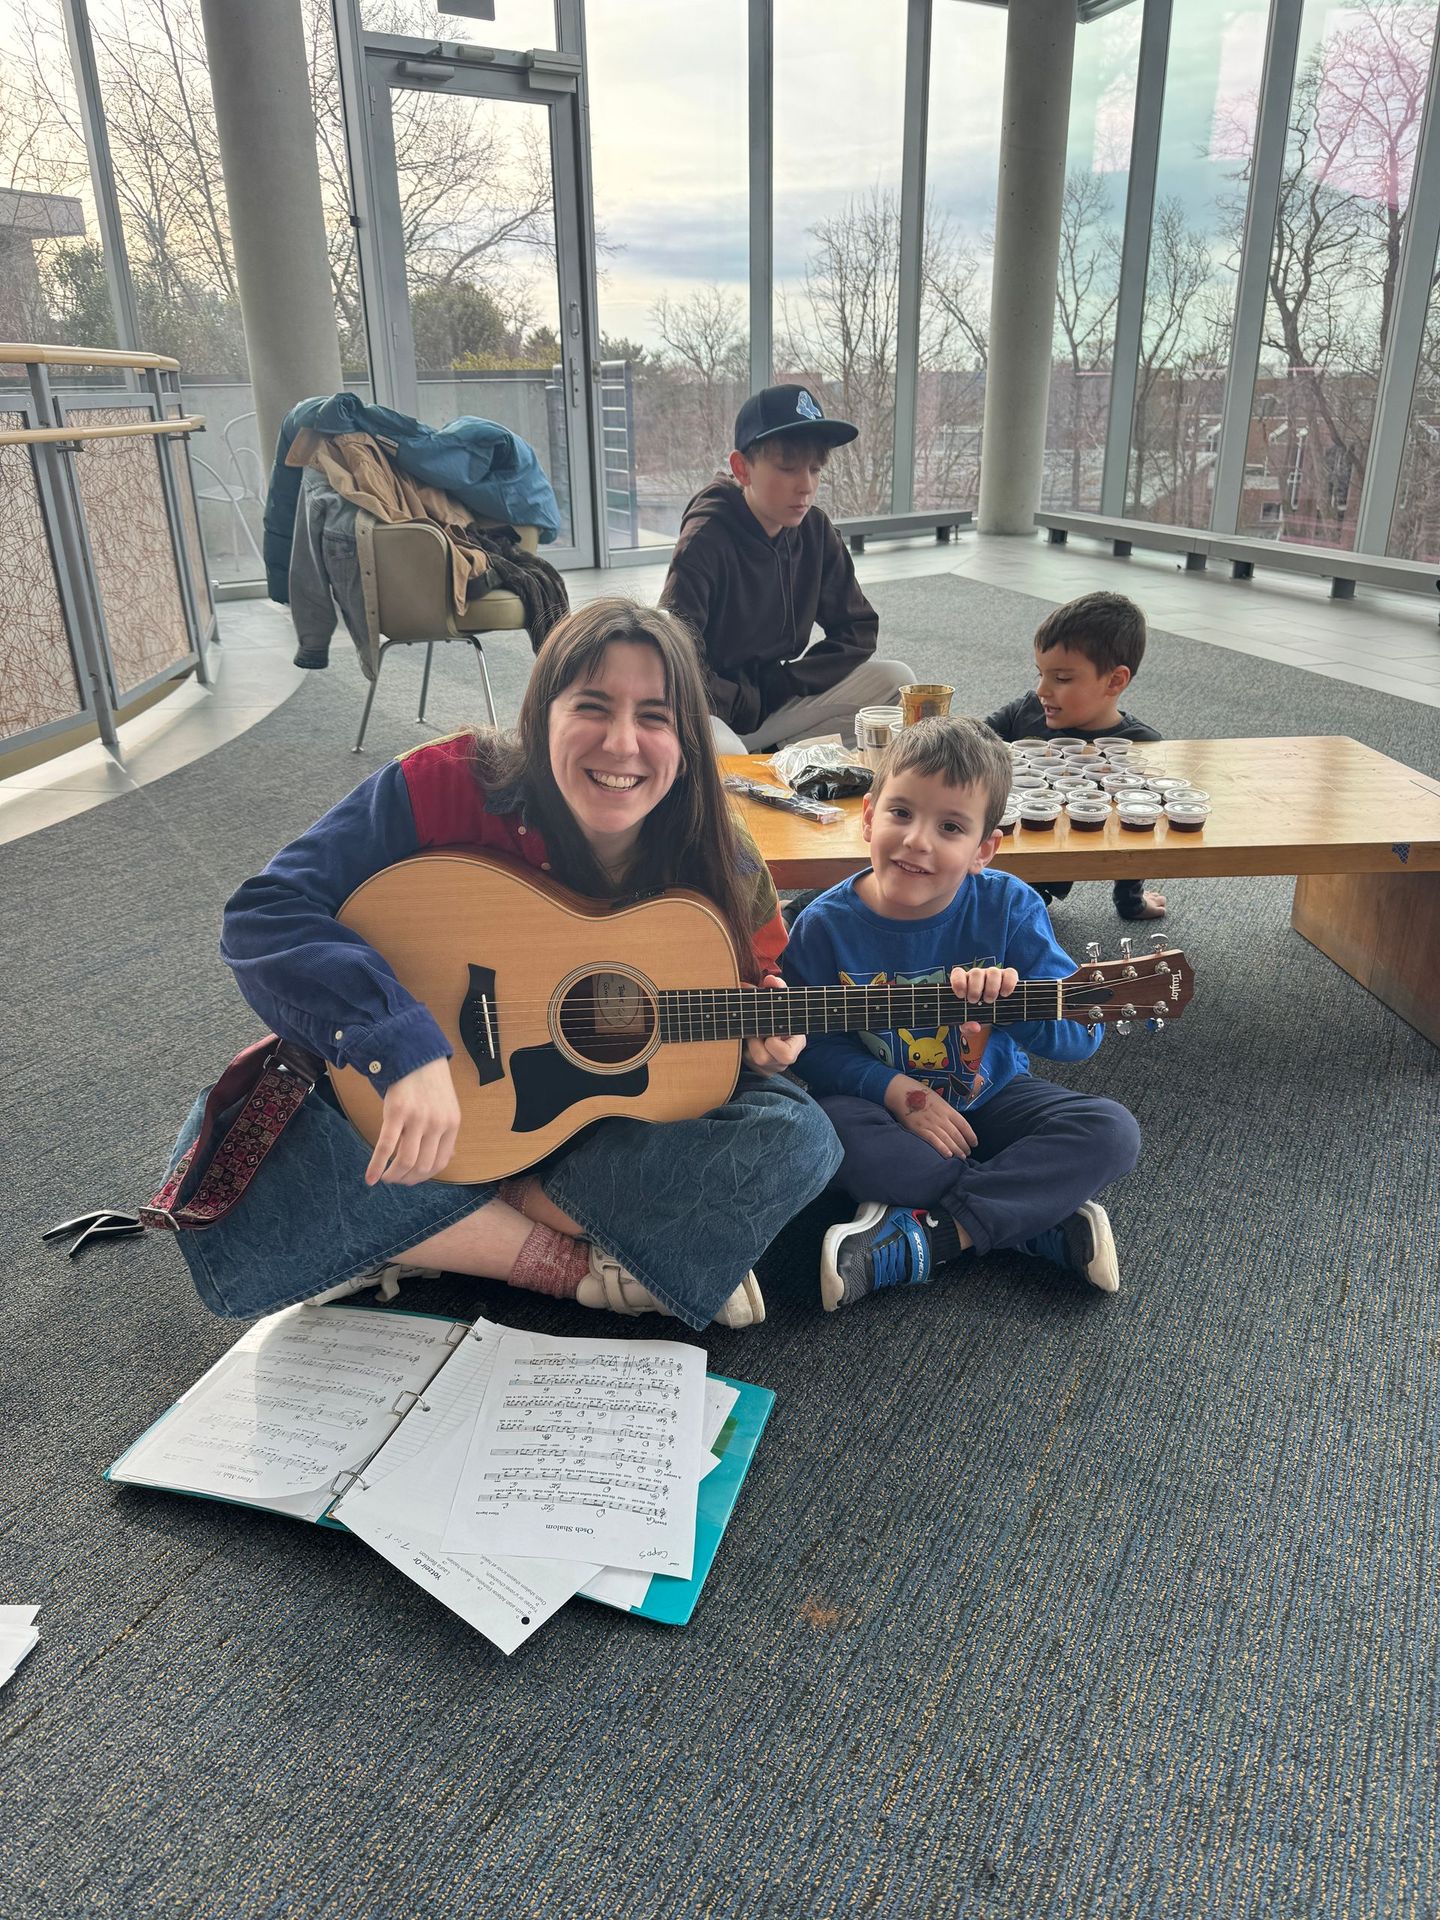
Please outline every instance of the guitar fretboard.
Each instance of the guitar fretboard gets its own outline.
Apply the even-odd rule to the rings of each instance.
[[[1084,986],[1056,979],[1023,981],[1012,994],[993,1003],[968,1002],[940,983],[746,990],[731,989],[662,991],[659,995],[661,1040],[667,1043],[917,1027],[929,1029],[968,1022],[1000,1025],[1083,1017],[1090,1007],[1110,1001],[1114,990],[1107,986]]]

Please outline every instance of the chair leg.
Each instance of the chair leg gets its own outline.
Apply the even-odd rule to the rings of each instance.
[[[370,684],[355,745],[351,751],[357,753],[361,751],[377,688],[379,676],[387,648],[383,643],[378,651],[374,678]]]
[[[482,644],[478,638],[472,637],[471,643],[475,651],[482,679],[490,727],[494,728],[498,726],[497,712],[494,701]]]
[[[419,708],[417,719],[421,724],[425,722],[434,643],[430,641],[427,645],[422,680]]]

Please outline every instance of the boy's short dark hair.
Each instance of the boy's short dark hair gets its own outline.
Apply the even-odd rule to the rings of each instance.
[[[1061,645],[1084,656],[1099,673],[1108,673],[1124,665],[1134,677],[1145,653],[1147,629],[1145,615],[1138,605],[1120,592],[1098,591],[1078,597],[1051,612],[1037,629],[1034,638],[1034,649],[1041,654]]]
[[[984,836],[991,834],[1000,821],[1011,786],[1013,763],[1009,748],[985,722],[967,717],[927,718],[899,731],[886,750],[872,782],[872,798],[878,800],[886,781],[909,768],[926,777],[938,777],[949,787],[979,786],[984,798]]]
[[[822,465],[827,464],[832,449],[830,445],[818,438],[799,433],[770,434],[762,439],[753,440],[739,451],[748,462],[775,456],[783,452],[791,454],[811,454],[817,457]]]

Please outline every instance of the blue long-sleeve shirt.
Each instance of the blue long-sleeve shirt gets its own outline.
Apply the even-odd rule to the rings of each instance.
[[[856,876],[831,889],[804,908],[793,926],[782,964],[791,986],[874,985],[944,982],[955,965],[1016,967],[1021,980],[1064,978],[1075,971],[1075,963],[1057,943],[1042,901],[1033,889],[1009,873],[988,869],[967,877],[948,909],[921,920],[893,920],[870,909],[859,896]],[[901,1073],[927,1084],[959,1110],[977,1107],[1029,1065],[1025,1049],[1055,1060],[1080,1060],[1094,1055],[1102,1037],[1075,1020],[1023,1022],[990,1028],[978,1069],[972,1073],[965,1063],[958,1026],[810,1036],[795,1069],[816,1095],[847,1094],[882,1103],[892,1078]]]

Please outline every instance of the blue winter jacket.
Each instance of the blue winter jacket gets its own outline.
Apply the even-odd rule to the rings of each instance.
[[[382,406],[368,405],[350,391],[303,400],[286,415],[278,439],[265,510],[263,547],[269,598],[288,605],[288,571],[302,470],[284,464],[292,442],[302,427],[324,434],[366,432],[380,442],[398,467],[419,483],[443,489],[484,519],[539,528],[541,544],[553,543],[561,529],[555,494],[532,448],[507,427],[466,415],[437,430]]]

